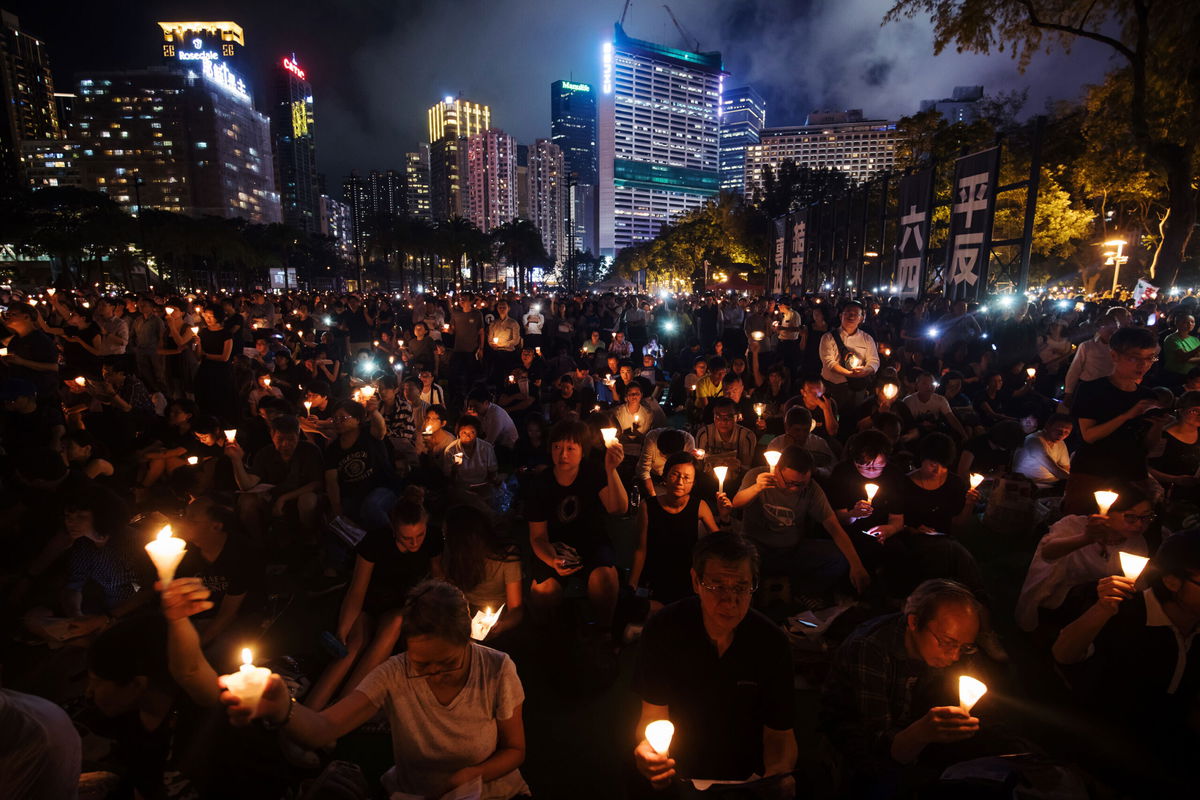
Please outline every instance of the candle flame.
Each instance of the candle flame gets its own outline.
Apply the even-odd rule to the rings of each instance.
[[[156,536],[156,540],[165,540],[173,537],[172,525],[168,524],[159,530]]]
[[[1094,497],[1101,515],[1106,515],[1111,507],[1119,497],[1119,493],[1103,490],[1094,492]]]
[[[243,664],[251,666],[253,665],[253,655],[251,649],[247,647],[248,648],[243,648],[241,652]]]
[[[972,473],[969,478],[971,489],[977,489],[984,480],[984,475],[977,473]]]
[[[648,724],[645,731],[645,737],[647,741],[656,752],[661,755],[667,755],[675,730],[674,725],[668,720],[657,720]]]

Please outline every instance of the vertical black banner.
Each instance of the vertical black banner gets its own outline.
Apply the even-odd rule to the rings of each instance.
[[[790,287],[789,291],[794,294],[802,293],[806,267],[808,210],[803,209],[789,214],[788,221],[790,230],[789,253],[788,263],[789,269],[789,276],[786,282]]]
[[[919,298],[924,291],[926,279],[926,258],[931,219],[933,174],[931,168],[902,177],[899,182],[898,193],[899,224],[897,228],[898,241],[895,251],[895,269],[896,291],[901,298]]]
[[[773,222],[773,234],[774,238],[772,251],[771,278],[771,291],[777,295],[783,293],[786,284],[784,273],[788,216],[778,217]]]
[[[992,224],[996,194],[1000,149],[996,147],[957,159],[952,192],[950,228],[944,273],[947,296],[955,298],[972,299],[983,297],[986,293]]]

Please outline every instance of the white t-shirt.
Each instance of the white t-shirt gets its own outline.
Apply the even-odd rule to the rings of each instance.
[[[532,311],[524,315],[523,320],[526,334],[535,335],[540,335],[546,318],[539,312]]]
[[[946,415],[953,414],[948,402],[943,395],[933,393],[928,401],[922,401],[917,393],[906,396],[903,400],[904,405],[908,408],[915,420],[930,419],[938,419]]]
[[[466,684],[449,705],[441,705],[424,679],[407,677],[407,653],[393,656],[373,670],[357,687],[376,707],[385,709],[391,726],[395,765],[383,778],[388,790],[436,797],[445,791],[446,779],[460,769],[481,763],[494,753],[498,744],[497,721],[510,719],[524,699],[523,689],[512,661],[506,654],[472,642],[468,651],[469,670]],[[519,771],[515,771],[484,784],[481,800],[505,800],[529,790]]]

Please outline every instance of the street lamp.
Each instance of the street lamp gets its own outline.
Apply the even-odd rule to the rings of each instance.
[[[1120,266],[1129,259],[1123,257],[1123,249],[1128,241],[1121,239],[1113,239],[1103,243],[1103,247],[1116,247],[1117,249],[1111,260],[1113,264],[1114,268],[1112,288],[1112,294],[1115,299],[1117,294]]]

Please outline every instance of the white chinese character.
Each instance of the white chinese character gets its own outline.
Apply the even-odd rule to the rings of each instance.
[[[903,228],[902,240],[900,246],[901,253],[906,252],[910,238],[916,239],[917,253],[923,253],[925,246],[921,232],[921,228],[926,218],[926,212],[917,212],[915,203],[909,207],[908,213],[902,216],[900,221]]]
[[[979,248],[985,236],[981,233],[966,233],[957,235],[954,240],[952,255],[952,267],[950,279],[950,284],[966,283],[974,287],[980,276],[976,273],[976,266],[979,260]]]
[[[919,292],[919,278],[921,257],[914,258],[902,258],[897,261],[897,275],[900,295],[904,297],[916,296]]]
[[[957,201],[953,206],[953,213],[963,213],[967,214],[964,227],[968,229],[972,228],[973,215],[975,211],[985,211],[988,205],[989,181],[989,173],[984,172],[965,177],[959,180],[957,192]]]

